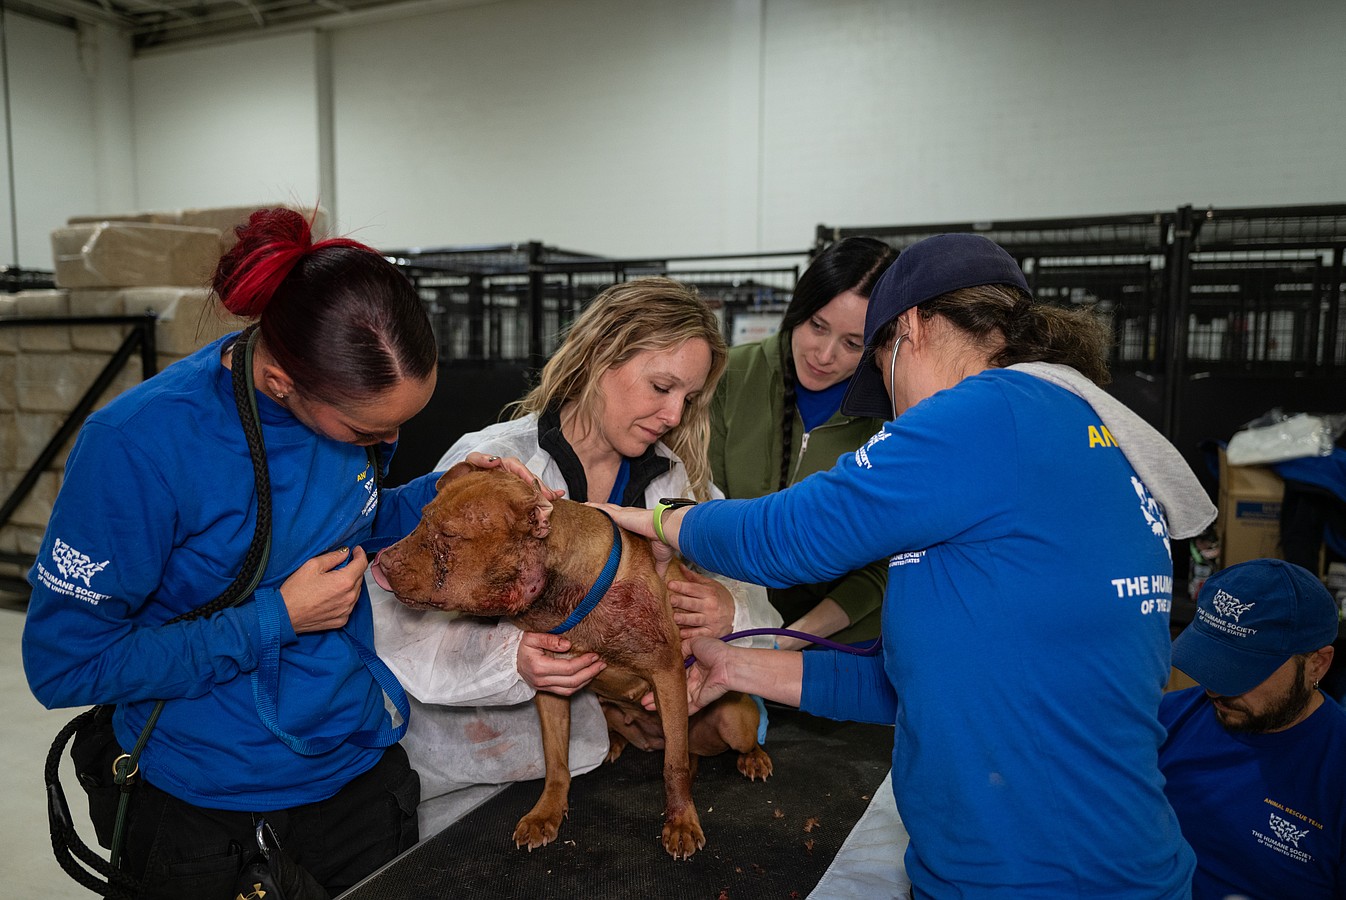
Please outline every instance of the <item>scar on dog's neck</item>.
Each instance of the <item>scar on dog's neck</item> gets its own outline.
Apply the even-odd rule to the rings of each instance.
[[[570,500],[557,500],[553,512],[553,527],[569,537],[562,555],[551,552],[550,542],[555,540],[555,531],[549,541],[546,586],[530,607],[515,617],[516,623],[530,631],[546,631],[558,625],[578,607],[600,574],[611,550],[612,529],[606,516],[598,510]],[[623,588],[623,576],[631,569],[625,559],[608,594],[613,595]],[[634,549],[631,537],[623,534],[623,553],[628,556]],[[609,599],[605,595],[595,612]],[[602,521],[602,526],[597,528],[592,520]]]

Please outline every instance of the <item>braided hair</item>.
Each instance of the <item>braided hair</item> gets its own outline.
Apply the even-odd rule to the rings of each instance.
[[[868,298],[878,277],[897,258],[897,251],[885,242],[872,237],[849,237],[833,243],[817,255],[799,279],[780,326],[783,380],[782,451],[779,489],[784,489],[789,484],[797,381],[792,350],[792,336],[795,329],[803,324],[840,294],[850,291]]]

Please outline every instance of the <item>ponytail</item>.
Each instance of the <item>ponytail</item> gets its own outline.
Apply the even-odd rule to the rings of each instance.
[[[346,247],[376,253],[373,249],[352,240],[339,238],[313,243],[310,222],[301,214],[288,208],[258,209],[250,215],[248,222],[236,227],[237,243],[219,259],[211,284],[227,310],[238,316],[254,319],[262,315],[286,278],[306,255],[330,247]]]
[[[991,349],[990,366],[1005,367],[1023,362],[1042,361],[1070,366],[1101,387],[1110,381],[1107,360],[1113,339],[1110,325],[1091,309],[1062,308],[1038,302],[1021,290],[1010,285],[989,284],[954,290],[919,306],[918,313],[925,318],[938,314]]]
[[[211,283],[225,308],[237,315],[258,320],[263,346],[293,380],[297,391],[323,403],[365,402],[404,379],[423,380],[434,373],[438,350],[425,308],[414,287],[394,265],[371,247],[343,237],[313,242],[310,224],[300,212],[279,208],[257,210],[235,231],[239,241],[219,261]]]

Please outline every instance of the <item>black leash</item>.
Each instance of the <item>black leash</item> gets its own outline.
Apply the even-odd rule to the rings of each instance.
[[[116,758],[113,768],[114,780],[121,790],[109,861],[103,859],[80,839],[75,830],[66,796],[59,781],[60,759],[71,737],[100,713],[98,705],[78,715],[59,732],[47,756],[44,772],[48,802],[48,813],[53,851],[63,870],[78,883],[109,900],[132,900],[142,892],[138,881],[119,867],[130,793],[138,770],[138,759],[166,701],[159,700],[155,706],[132,751]],[[223,593],[202,606],[169,620],[169,624],[205,617],[236,604],[252,594],[261,579],[268,560],[271,543],[271,490],[252,371],[252,357],[258,335],[256,324],[244,330],[233,346],[244,350],[240,358],[232,366],[233,393],[253,465],[257,496],[256,529],[239,573]],[[376,461],[371,447],[371,461]]]

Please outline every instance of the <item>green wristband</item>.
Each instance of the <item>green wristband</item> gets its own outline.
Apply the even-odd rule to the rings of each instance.
[[[653,512],[653,525],[656,536],[660,542],[668,545],[669,543],[664,534],[662,524],[663,516],[666,511],[697,504],[696,500],[684,498],[661,498],[655,506]]]

